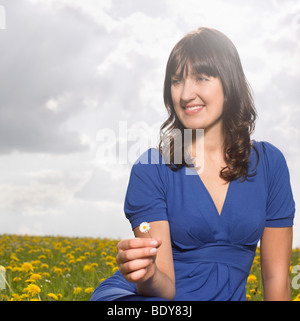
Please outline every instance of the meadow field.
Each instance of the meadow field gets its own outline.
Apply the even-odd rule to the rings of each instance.
[[[98,284],[110,276],[118,269],[115,258],[117,240],[112,239],[68,237],[13,235],[0,235],[0,277],[5,274],[5,281],[0,280],[0,301],[28,301],[32,300],[53,301],[81,301],[90,300],[91,295]],[[263,293],[260,272],[259,248],[258,247],[253,263],[246,287],[248,301],[258,301],[263,299]],[[293,271],[293,266],[300,265],[300,249],[294,249],[292,255],[290,266],[290,274],[291,280],[296,277],[299,285],[300,279]],[[292,300],[300,300],[300,289],[296,289],[297,285],[292,291]],[[300,266],[297,273],[300,274]]]

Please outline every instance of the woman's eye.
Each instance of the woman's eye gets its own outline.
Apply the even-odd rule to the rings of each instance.
[[[171,80],[171,84],[174,85],[180,84],[182,80],[179,78],[172,78]]]
[[[203,81],[208,81],[208,78],[207,78],[203,76],[197,76],[196,79],[198,81],[205,82]]]

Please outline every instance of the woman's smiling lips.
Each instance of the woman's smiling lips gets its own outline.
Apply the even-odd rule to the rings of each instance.
[[[205,106],[206,105],[192,104],[194,105],[190,104],[183,107],[185,113],[188,114],[188,115],[197,113],[201,111]]]

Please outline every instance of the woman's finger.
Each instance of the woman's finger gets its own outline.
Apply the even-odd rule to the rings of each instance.
[[[161,241],[157,239],[147,238],[135,238],[131,239],[126,239],[119,242],[117,246],[118,251],[125,251],[125,250],[141,248],[148,247],[156,247],[160,245]]]
[[[152,258],[148,258],[146,259],[139,259],[131,261],[125,263],[120,266],[120,272],[123,274],[128,274],[141,269],[145,269],[149,267],[154,261]]]
[[[124,276],[127,281],[133,283],[135,283],[141,280],[142,279],[143,279],[147,272],[147,268],[143,268],[145,269],[141,269],[128,274]]]
[[[134,260],[146,258],[155,256],[157,253],[157,248],[153,247],[144,247],[146,248],[141,248],[131,249],[119,252],[116,258],[118,264],[123,264],[126,262],[132,261]]]

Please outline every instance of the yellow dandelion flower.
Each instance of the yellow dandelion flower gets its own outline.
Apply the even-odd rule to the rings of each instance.
[[[248,277],[247,282],[252,283],[258,282],[257,281],[257,279],[255,275],[254,274],[250,274]]]
[[[83,269],[84,272],[92,272],[93,271],[93,267],[90,265],[88,264],[84,266]]]
[[[94,289],[91,287],[87,287],[89,288],[86,288],[84,292],[88,294],[93,293]]]
[[[74,259],[75,258],[73,254],[69,253],[67,253],[66,256],[68,259]]]
[[[115,267],[112,269],[112,273],[114,273],[120,269],[117,267]]]
[[[116,262],[116,258],[109,255],[104,259],[107,261],[112,261]]]
[[[248,294],[246,294],[246,298],[247,302],[249,300],[251,300],[251,296]]]
[[[42,263],[40,267],[43,269],[48,269],[49,268],[48,264],[43,263],[43,265]]]
[[[11,259],[11,260],[15,261],[19,261],[20,260],[16,257],[15,253],[12,253],[10,257]]]
[[[27,262],[26,262],[22,264],[21,269],[22,271],[26,272],[30,272],[34,270],[34,268],[32,264]]]
[[[22,299],[20,295],[18,294],[14,294],[16,293],[12,294],[12,296],[11,300],[14,301],[21,301]]]
[[[58,296],[56,294],[52,293],[48,293],[47,296],[55,300],[58,300]]]
[[[71,269],[69,267],[65,267],[63,270],[63,272],[71,272]]]
[[[82,289],[81,287],[75,287],[74,290],[74,292],[72,292],[76,295],[80,293]]]
[[[110,268],[114,268],[114,266],[115,268],[114,263],[110,262],[106,262],[106,265],[112,267]]]
[[[62,274],[62,269],[55,266],[52,268],[52,271],[58,275],[59,276],[63,275]]]
[[[300,292],[294,299],[293,301],[300,301]]]
[[[91,266],[94,267],[98,267],[98,263],[91,263]]]
[[[28,288],[27,286],[23,291],[28,293],[29,294],[33,296],[36,295],[41,292],[41,291],[40,287],[34,284],[30,284],[29,286],[28,284]]]
[[[39,274],[35,273],[30,276],[30,280],[34,280],[35,281],[40,279],[43,277]]]
[[[30,262],[32,263],[30,264],[34,265],[38,265],[42,262],[39,260],[35,260]]]
[[[14,272],[21,272],[22,271],[21,267],[13,267],[11,270]]]
[[[14,277],[13,280],[13,282],[18,282],[22,280],[22,278],[20,277]]]

